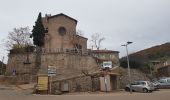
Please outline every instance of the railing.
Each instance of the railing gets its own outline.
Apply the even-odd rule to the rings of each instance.
[[[89,50],[76,49],[72,48],[74,49],[67,49],[63,48],[62,50],[62,48],[58,48],[48,49],[43,48],[42,51],[42,53],[46,54],[47,53],[62,53],[71,54],[84,55],[90,55],[90,54]]]

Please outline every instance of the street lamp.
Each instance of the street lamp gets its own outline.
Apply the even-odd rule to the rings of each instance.
[[[3,75],[3,65],[4,55],[1,62],[0,75]]]
[[[130,68],[129,63],[128,51],[128,47],[127,46],[132,43],[134,42],[129,42],[129,41],[125,44],[120,46],[125,46],[126,48],[127,58],[128,70],[128,74],[130,87],[130,93],[132,93],[131,80]]]

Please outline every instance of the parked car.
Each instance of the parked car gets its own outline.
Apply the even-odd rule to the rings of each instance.
[[[170,77],[166,77],[168,78],[162,78],[158,80],[156,86],[159,88],[170,88]]]
[[[151,81],[155,89],[156,90],[154,91],[159,90],[158,84],[159,85],[161,83],[155,80],[153,81]]]
[[[155,90],[154,85],[149,81],[136,81],[131,84],[132,91],[141,92],[142,92],[146,93],[151,92]],[[126,85],[125,90],[126,91],[130,91],[130,85]]]

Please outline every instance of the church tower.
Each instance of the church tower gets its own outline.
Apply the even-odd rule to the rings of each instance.
[[[44,27],[48,30],[48,33],[46,33],[45,38],[45,44],[44,48],[49,51],[64,50],[71,49],[75,49],[77,48],[82,50],[86,50],[87,48],[87,38],[80,36],[77,33],[76,35],[76,30],[77,20],[74,19],[66,15],[61,13],[53,16],[49,15],[46,14],[45,17],[42,18]]]

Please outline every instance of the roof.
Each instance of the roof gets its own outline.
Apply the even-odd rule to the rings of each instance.
[[[108,75],[117,75],[117,76],[121,75],[123,71],[122,70],[120,67],[115,67],[113,68],[108,71],[107,72]],[[99,69],[96,71],[91,73],[90,75],[102,76],[100,75],[102,75],[104,71],[101,70],[103,69]]]
[[[93,53],[119,53],[119,51],[106,50],[92,50]]]
[[[101,74],[107,73],[107,75],[114,75],[119,76],[120,74],[119,73],[109,72],[105,72],[99,71],[101,72],[95,72],[90,74],[90,75],[100,77],[103,75]]]
[[[51,16],[48,16],[48,19],[57,17],[62,16],[64,16],[70,19],[71,20],[75,21],[77,25],[77,22],[79,22],[75,19],[62,13],[59,14]]]
[[[160,69],[167,68],[169,67],[170,69],[170,65],[166,65],[166,66],[159,67],[158,70]]]
[[[106,59],[102,58],[104,59],[96,57],[94,58],[96,59],[100,62],[101,61],[112,61],[114,59]]]
[[[75,35],[78,37],[83,38],[87,40],[89,39],[87,38],[79,35]]]

